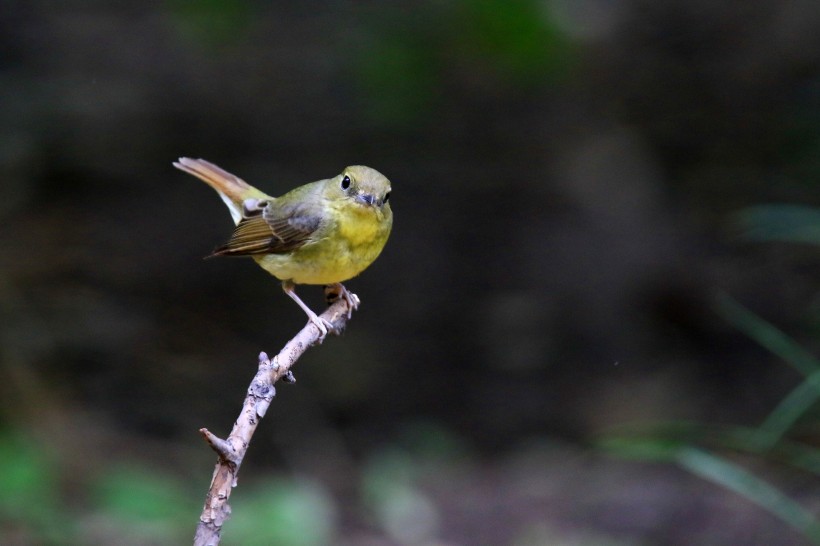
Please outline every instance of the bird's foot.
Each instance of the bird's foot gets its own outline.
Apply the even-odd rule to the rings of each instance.
[[[292,300],[298,304],[307,315],[309,319],[318,329],[320,335],[315,344],[321,344],[324,340],[328,332],[339,333],[334,325],[327,320],[319,316],[308,307],[298,296],[295,292],[295,284],[291,281],[287,280],[282,283],[283,290]]]
[[[317,345],[321,345],[329,332],[333,333],[337,333],[336,327],[329,321],[312,312],[308,315],[311,323],[313,323],[318,329],[320,333],[319,337],[316,341]]]
[[[361,302],[358,296],[348,290],[340,283],[330,284],[324,287],[326,301],[330,304],[341,299],[347,302],[348,309],[347,314],[347,318],[350,319],[354,310],[357,310]]]

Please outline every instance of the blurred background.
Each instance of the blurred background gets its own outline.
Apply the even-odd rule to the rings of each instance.
[[[349,286],[364,302],[344,334],[310,350],[295,367],[296,385],[282,385],[245,458],[223,535],[225,544],[338,545],[794,545],[815,543],[820,434],[817,422],[820,278],[820,13],[816,1],[462,0],[415,2],[54,2],[5,0],[0,17],[0,435],[0,541],[4,544],[185,544],[192,538],[216,457],[196,432],[203,426],[223,437],[231,430],[261,350],[275,353],[306,321],[275,280],[247,259],[202,259],[231,233],[231,218],[213,190],[170,166],[179,156],[204,157],[274,195],[356,164],[373,166],[393,181],[394,232],[381,258]],[[298,290],[315,309],[322,306],[320,287]]]

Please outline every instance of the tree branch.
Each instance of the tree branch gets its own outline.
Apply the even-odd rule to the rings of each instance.
[[[291,339],[274,358],[270,359],[265,352],[260,352],[258,370],[248,388],[241,413],[228,437],[223,440],[203,427],[200,432],[209,445],[219,455],[194,538],[194,546],[216,546],[220,542],[222,526],[229,517],[231,511],[228,502],[232,489],[237,483],[237,474],[257,425],[264,416],[275,394],[274,383],[280,379],[290,382],[295,381],[290,369],[307,349],[321,340],[319,328],[309,321],[306,326]],[[338,334],[343,331],[353,309],[347,298],[339,296],[334,287],[327,287],[324,292],[330,301],[336,300],[321,316],[335,327],[330,333]]]

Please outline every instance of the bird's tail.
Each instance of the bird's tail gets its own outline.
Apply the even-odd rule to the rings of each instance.
[[[234,222],[238,224],[242,217],[242,207],[245,200],[250,198],[263,199],[271,199],[267,195],[250,185],[240,178],[203,159],[196,159],[181,157],[178,161],[173,163],[175,167],[200,179],[216,190],[229,209]]]

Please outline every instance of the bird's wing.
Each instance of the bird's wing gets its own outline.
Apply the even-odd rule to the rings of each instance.
[[[321,225],[322,219],[316,208],[298,204],[290,206],[277,206],[279,203],[273,202],[266,207],[260,215],[242,219],[237,226],[229,242],[213,251],[213,255],[236,256],[275,253],[285,253],[299,248],[309,242]]]

